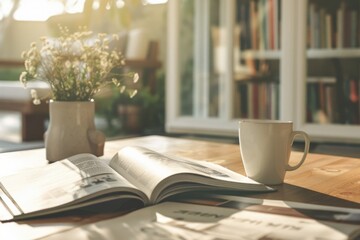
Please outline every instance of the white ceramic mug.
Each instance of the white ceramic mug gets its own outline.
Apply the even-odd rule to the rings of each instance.
[[[247,176],[259,182],[266,184],[279,184],[283,183],[286,171],[291,171],[300,167],[304,161],[309,150],[310,140],[307,134],[302,131],[293,131],[293,123],[290,121],[266,120],[241,120],[239,123],[239,139],[241,156]],[[300,161],[294,166],[289,165],[289,161],[292,145],[296,135],[302,136],[305,141],[304,153]]]

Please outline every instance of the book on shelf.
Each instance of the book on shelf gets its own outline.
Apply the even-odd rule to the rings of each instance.
[[[355,78],[344,77],[339,84],[335,77],[324,76],[326,77],[309,77],[307,81],[307,121],[315,123],[337,123],[356,124],[360,124],[360,80],[356,80]]]
[[[269,11],[268,9],[269,17],[268,25],[269,31],[269,49],[274,50],[280,49],[279,48],[279,23],[280,19],[279,14],[279,1],[277,0],[269,0],[268,5]]]
[[[335,98],[336,100],[336,93],[335,89],[336,79],[335,77],[327,76],[320,76],[318,77],[308,77],[307,82],[307,121],[317,123],[334,123],[338,121],[338,117],[335,115],[337,108]]]
[[[267,30],[268,26],[267,24],[268,20],[267,21],[268,16],[267,7],[267,1],[265,0],[259,0],[258,5],[258,14],[259,42],[259,48],[257,49],[264,50],[269,49],[268,46],[267,42],[268,38]]]
[[[337,30],[336,39],[336,47],[339,48],[343,48],[344,44],[343,45],[344,28],[343,30],[344,22],[344,6],[345,8],[344,2],[341,2],[341,3],[338,9],[337,8],[336,17],[336,26]]]
[[[280,49],[280,35],[279,37],[280,29],[280,13],[281,5],[280,7],[281,0],[252,0],[250,1],[244,1],[238,2],[237,21],[241,28],[240,41],[242,50],[246,50],[250,49],[255,50],[276,50]]]
[[[359,92],[360,84],[360,80],[355,80],[355,78],[345,78],[344,81],[344,99],[345,97],[344,105],[345,119],[345,123],[352,124],[360,124],[360,111],[359,113],[360,105],[360,99]]]
[[[316,39],[315,35],[316,31],[316,24],[315,9],[315,5],[313,4],[309,4],[308,7],[308,14],[309,12],[307,23],[307,31],[309,35],[307,39],[308,41],[308,47],[311,48],[315,48],[316,46]]]
[[[186,202],[167,202],[141,209],[126,215],[80,226],[67,231],[51,235],[45,238],[51,240],[70,239],[76,237],[88,236],[89,232],[101,239],[116,239],[120,236],[124,236],[128,239],[206,239],[212,240],[219,239],[321,239],[325,240],[356,239],[360,236],[360,209],[327,206],[275,200],[217,195],[208,195],[202,199],[193,198]]]
[[[276,50],[280,49],[280,41],[281,37],[280,36],[281,32],[280,30],[281,14],[281,10],[280,12],[281,6],[281,1],[279,0],[273,0],[273,8],[272,6],[273,12],[273,16],[274,14],[273,21],[273,27],[274,45],[274,49]]]
[[[348,6],[346,6],[344,16],[344,26],[343,24],[344,32],[343,39],[344,47],[346,48],[350,47],[350,42],[351,42],[350,38],[351,34],[351,19],[350,15],[351,15],[349,11]]]
[[[336,3],[325,5],[320,4],[316,1],[311,1],[308,6],[308,16],[307,31],[309,35],[308,42],[308,48],[321,48],[325,49],[338,48],[338,49],[345,48],[355,48],[360,47],[359,24],[359,1],[339,1],[336,5]]]
[[[333,48],[333,32],[334,34],[333,28],[332,17],[328,12],[325,16],[325,33],[326,45],[325,43],[326,48],[330,49]]]
[[[269,22],[268,20],[267,32],[268,36],[268,45],[269,49],[275,49],[274,38],[274,7],[273,0],[268,0],[267,5],[269,17],[268,18]]]
[[[268,80],[260,81],[255,80],[253,81],[238,81],[238,90],[240,105],[239,103],[240,111],[239,109],[240,118],[261,119],[277,119],[279,115],[278,111],[279,95],[279,87],[277,81],[266,81]]]
[[[253,49],[257,49],[259,39],[259,35],[257,30],[258,26],[257,15],[257,8],[256,4],[258,4],[254,1],[250,1],[250,20],[251,38],[251,45]]]
[[[235,193],[243,191],[250,191],[262,192],[273,191],[273,189],[223,167],[209,162],[199,161],[161,154],[146,148],[133,146],[128,146],[118,151],[109,164],[90,154],[79,154],[45,166],[41,168],[30,169],[0,179],[0,221],[6,221],[26,219],[101,204],[111,203],[119,207],[125,207],[129,204],[140,207],[156,204],[163,201],[172,196],[186,192],[198,192],[229,191]]]
[[[357,38],[359,34],[359,27],[358,12],[355,11],[357,10],[354,10],[350,12],[350,47],[354,48],[359,46],[357,42]]]
[[[327,40],[326,38],[327,36],[326,29],[327,31],[326,20],[326,13],[324,8],[321,8],[319,12],[320,12],[319,18],[320,17],[319,21],[320,27],[319,26],[320,34],[320,47],[323,48],[327,48],[326,44]]]
[[[237,14],[237,21],[240,27],[241,32],[240,33],[240,48],[243,49],[249,49],[252,47],[251,44],[252,40],[251,37],[251,23],[247,22],[251,19],[250,16],[250,2],[246,1],[242,3],[237,5],[238,9]]]

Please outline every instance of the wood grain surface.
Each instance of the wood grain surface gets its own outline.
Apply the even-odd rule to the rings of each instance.
[[[246,193],[238,192],[240,196],[245,196],[298,202],[347,207],[360,208],[360,159],[329,155],[310,153],[302,166],[297,170],[286,173],[284,184],[273,186],[278,191],[269,193]],[[107,162],[122,147],[130,145],[144,146],[159,152],[199,160],[213,162],[245,175],[240,155],[240,150],[238,144],[231,144],[158,136],[148,136],[110,141],[106,142],[104,154],[101,159]],[[55,215],[41,219],[18,222],[0,223],[0,239],[33,239],[69,229],[87,223],[118,216],[124,213],[123,209],[118,211],[103,211],[102,209],[97,212],[81,211]],[[0,154],[0,177],[30,168],[35,168],[49,164],[45,158],[45,148],[32,150],[4,153]],[[302,152],[291,152],[290,162],[296,163],[301,156]]]

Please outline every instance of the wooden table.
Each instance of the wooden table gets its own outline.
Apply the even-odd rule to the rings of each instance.
[[[245,196],[273,199],[347,207],[360,208],[360,159],[317,154],[309,154],[303,166],[297,170],[286,173],[285,183],[274,187],[279,191],[263,194],[249,194]],[[104,155],[101,159],[108,160],[122,147],[128,145],[138,145],[147,147],[163,153],[171,154],[201,160],[211,161],[243,174],[245,174],[241,160],[238,145],[157,136],[147,136],[106,142]],[[123,213],[118,212],[103,214],[83,213],[74,215],[63,215],[35,220],[0,224],[0,239],[31,239],[62,231],[87,223],[118,216]],[[45,158],[45,149],[37,149],[0,154],[0,177],[29,168],[34,168],[48,164]],[[292,152],[290,161],[296,162],[301,156],[301,152]]]
[[[43,135],[46,129],[45,124],[46,119],[48,119],[49,109],[49,105],[43,102],[39,105],[34,105],[31,100],[26,100],[12,101],[0,99],[0,110],[11,111],[17,112],[21,113],[21,141],[35,141],[44,140]]]

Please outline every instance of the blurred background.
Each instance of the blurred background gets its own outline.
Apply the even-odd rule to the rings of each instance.
[[[139,72],[141,79],[141,90],[135,98],[131,99],[109,89],[96,98],[96,126],[105,132],[108,138],[143,134],[164,133],[164,67],[166,36],[166,0],[13,0],[0,0],[0,152],[5,151],[43,146],[42,132],[48,125],[47,112],[42,117],[35,119],[27,112],[37,112],[33,106],[29,106],[30,93],[19,84],[19,76],[24,68],[21,52],[28,50],[32,42],[38,42],[41,36],[56,37],[59,33],[59,25],[68,27],[72,31],[77,31],[80,25],[96,33],[118,34],[120,38],[115,44],[120,48],[128,62],[126,70]],[[30,119],[25,123],[25,117]]]
[[[96,98],[96,126],[106,134],[108,139],[154,134],[168,135],[238,143],[237,132],[239,119],[279,119],[294,122],[294,129],[306,131],[312,139],[311,151],[360,157],[360,73],[359,69],[360,47],[359,0],[328,1],[324,0],[304,0],[294,1],[272,0],[101,0],[0,0],[0,151],[6,151],[43,146],[43,135],[48,123],[48,107],[46,103],[36,107],[31,103],[30,92],[22,87],[18,79],[23,68],[22,51],[29,49],[29,45],[43,36],[54,37],[59,35],[59,25],[66,26],[73,32],[81,25],[96,33],[118,34],[120,40],[111,44],[121,49],[127,61],[126,70],[139,72],[141,81],[141,90],[133,100],[109,88]],[[302,149],[301,139],[295,142],[295,149]],[[35,89],[44,87],[36,84]]]

